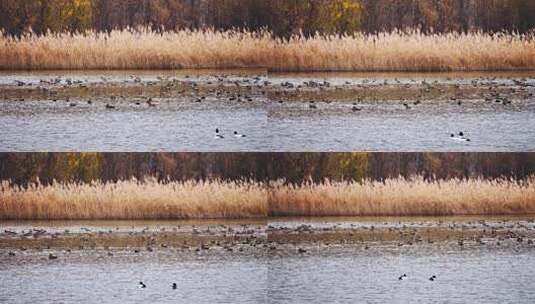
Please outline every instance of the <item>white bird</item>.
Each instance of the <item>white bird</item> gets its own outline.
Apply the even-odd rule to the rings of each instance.
[[[234,136],[238,138],[242,138],[247,136],[246,135],[240,134],[236,131],[234,131]]]

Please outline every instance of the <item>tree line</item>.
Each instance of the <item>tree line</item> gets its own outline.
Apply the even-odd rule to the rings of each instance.
[[[170,179],[175,181],[220,179],[225,180],[248,180],[265,181],[283,179],[290,183],[298,184],[310,181],[319,182],[325,179],[341,181],[346,180],[383,180],[389,178],[421,176],[428,180],[439,179],[480,177],[491,178],[508,177],[516,179],[522,179],[535,174],[535,153],[0,153],[0,180],[11,180],[14,184],[25,185],[38,180],[47,185],[55,180],[61,182],[79,182],[128,180],[133,178],[142,179],[147,176],[155,177],[162,181]]]
[[[0,26],[5,32],[15,35],[19,35],[31,29],[34,33],[59,32],[81,32],[92,29],[100,32],[144,26],[154,30],[195,29],[210,27],[218,29],[228,29],[243,28],[253,30],[267,29],[279,37],[302,33],[307,36],[316,33],[353,33],[357,31],[369,32],[390,31],[395,29],[418,28],[425,32],[473,31],[478,30],[491,32],[504,31],[514,31],[523,32],[530,31],[535,25],[535,1],[531,0],[123,0],[119,1],[99,0],[0,0]]]

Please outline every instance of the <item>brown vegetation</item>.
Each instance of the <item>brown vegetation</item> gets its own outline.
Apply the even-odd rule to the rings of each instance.
[[[383,182],[371,181],[365,181],[361,183],[349,182],[335,182],[325,181],[324,183],[295,186],[288,186],[281,182],[274,183],[268,192],[269,198],[269,215],[274,216],[436,216],[459,215],[494,215],[527,214],[535,213],[535,175],[524,182],[520,183],[507,179],[495,180],[472,179],[464,180],[456,179],[432,181],[426,181],[420,177],[408,179],[401,178],[393,179],[388,179]]]
[[[37,183],[22,188],[5,181],[0,184],[0,220],[106,219],[173,219],[196,218],[245,218],[275,216],[415,216],[527,214],[535,213],[535,175],[524,181],[479,179],[456,179],[427,181],[420,177],[387,179],[382,182],[371,181],[355,182],[330,182],[289,185],[281,181],[269,183],[212,181],[208,182],[162,182],[149,178],[142,182],[133,180],[110,183],[95,182],[82,184],[72,183],[55,183],[47,186]]]
[[[288,40],[277,39],[265,32],[222,32],[210,30],[156,33],[146,29],[139,31],[113,31],[109,35],[94,33],[70,35],[62,34],[42,36],[26,35],[19,39],[3,35],[0,39],[0,69],[8,70],[35,69],[166,69],[189,68],[266,68],[272,71],[453,71],[535,69],[535,38],[512,34],[493,35],[479,33],[426,35],[418,31],[385,33],[373,35],[357,34],[353,36],[317,36],[309,38],[295,36]]]
[[[115,183],[106,183],[96,182],[83,184],[69,183],[57,183],[47,186],[37,183],[24,188],[13,185],[8,182],[2,182],[0,190],[0,220],[23,220],[38,219],[47,220],[70,219],[176,219],[199,218],[241,218],[264,217],[267,213],[267,205],[265,187],[261,184],[250,182],[223,182],[219,181],[203,182],[158,182],[154,179],[147,179],[142,182],[136,180],[122,181]]]

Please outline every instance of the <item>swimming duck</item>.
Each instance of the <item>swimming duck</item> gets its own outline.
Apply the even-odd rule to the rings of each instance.
[[[172,289],[175,290],[177,289],[177,284],[175,283],[172,284]]]
[[[108,104],[106,104],[105,108],[108,109],[115,109],[115,106]]]
[[[247,136],[243,134],[240,134],[236,131],[234,131],[234,136],[238,138],[242,138]]]
[[[430,280],[428,281],[434,281],[438,278],[434,275],[428,279]]]
[[[399,280],[405,280],[409,277],[405,274],[404,274],[397,279]]]
[[[450,134],[450,138],[453,140],[464,142],[468,142],[472,141],[468,138],[464,137],[464,133],[463,132],[459,132],[459,134],[457,137],[454,133]]]
[[[216,134],[215,138],[218,139],[224,139],[224,136],[220,134],[220,132],[218,128],[216,128]]]
[[[146,288],[146,286],[141,280],[139,283],[139,288]]]

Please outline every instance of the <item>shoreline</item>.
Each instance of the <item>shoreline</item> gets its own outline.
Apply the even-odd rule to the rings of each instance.
[[[378,218],[374,221],[361,222],[357,217],[340,222],[332,218],[315,218],[311,221],[280,219],[276,221],[259,222],[239,221],[188,222],[141,222],[133,226],[127,226],[127,222],[112,222],[107,226],[81,226],[89,222],[72,222],[70,226],[54,227],[54,222],[48,222],[49,228],[19,222],[17,230],[0,222],[0,247],[1,251],[12,250],[96,250],[129,250],[133,253],[175,249],[181,251],[206,251],[211,250],[233,252],[243,252],[238,248],[245,247],[250,252],[290,252],[297,249],[296,245],[306,248],[322,247],[327,248],[343,246],[355,247],[390,246],[396,247],[429,245],[434,246],[476,247],[484,245],[500,247],[500,242],[523,245],[533,249],[535,237],[535,216],[523,216],[515,217],[474,217],[406,218]]]

